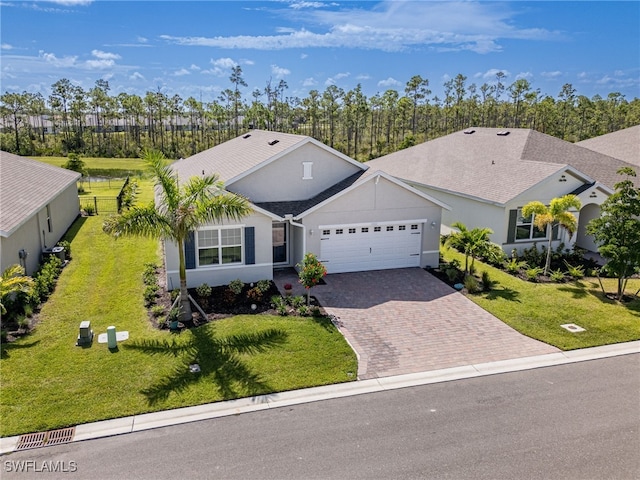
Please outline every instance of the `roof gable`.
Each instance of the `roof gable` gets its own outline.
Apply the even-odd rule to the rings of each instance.
[[[247,133],[187,158],[179,160],[172,165],[173,170],[178,173],[179,177],[184,181],[193,176],[209,175],[215,173],[219,175],[221,180],[228,186],[261,168],[265,165],[275,161],[292,151],[307,143],[311,143],[325,150],[329,151],[336,156],[363,169],[367,167],[337,151],[308,136],[260,130],[252,130]]]
[[[7,236],[11,233],[59,195],[65,189],[76,182],[81,177],[79,173],[6,152],[0,150],[0,232],[1,236]]]

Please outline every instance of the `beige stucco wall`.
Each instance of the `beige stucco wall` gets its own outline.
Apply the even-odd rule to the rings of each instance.
[[[3,271],[8,267],[14,264],[21,264],[18,252],[23,248],[28,254],[25,265],[27,275],[32,275],[38,269],[41,259],[41,252],[46,247],[53,247],[65,233],[79,214],[79,201],[75,182],[57,195],[49,204],[51,215],[51,232],[49,232],[47,220],[47,210],[45,206],[7,237],[0,238],[0,270]]]
[[[272,219],[266,215],[258,212],[254,212],[237,223],[238,226],[255,228],[255,264],[251,265],[210,266],[187,270],[187,284],[190,289],[206,283],[211,286],[226,285],[231,281],[239,278],[246,283],[255,282],[259,280],[273,278],[272,259],[273,255],[272,246]],[[164,241],[167,288],[171,290],[179,287],[179,257],[176,243]],[[223,226],[232,226],[237,224],[225,222]],[[246,246],[244,238],[242,244]]]
[[[359,166],[350,163],[330,152],[311,143],[307,143],[284,156],[235,182],[227,184],[228,190],[247,196],[253,203],[276,201],[289,201],[309,199],[360,170]],[[303,180],[303,162],[313,162],[312,171],[312,179]]]
[[[390,222],[407,220],[426,220],[423,226],[422,251],[420,264],[422,267],[438,265],[439,234],[442,214],[442,207],[380,176],[378,183],[373,178],[301,219],[306,228],[306,250],[315,254],[320,255],[320,227],[328,225],[345,225],[363,223]],[[431,222],[436,222],[432,228]]]

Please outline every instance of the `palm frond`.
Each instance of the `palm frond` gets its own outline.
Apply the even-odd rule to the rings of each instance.
[[[103,230],[104,232],[117,238],[123,236],[143,236],[155,238],[173,238],[172,229],[166,218],[158,213],[153,204],[150,204],[144,207],[134,207],[120,215],[109,217],[103,224]]]

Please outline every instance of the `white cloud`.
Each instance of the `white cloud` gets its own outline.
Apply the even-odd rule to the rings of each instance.
[[[235,61],[230,58],[221,58],[217,59],[211,59],[210,63],[216,67],[226,69],[230,69],[236,66],[237,64]]]
[[[92,1],[94,0],[47,0],[48,2],[64,6],[85,6],[89,5],[94,2]]]
[[[198,66],[194,64],[193,64],[190,66],[190,70],[193,70],[198,71],[202,69]]]
[[[319,83],[312,77],[308,77],[302,82],[302,86],[306,87],[310,87],[315,86]]]
[[[184,68],[181,68],[181,69],[174,72],[173,75],[175,76],[179,76],[190,75],[191,72],[188,70]]]
[[[402,82],[401,82],[397,80],[392,77],[387,77],[389,78],[379,81],[377,85],[380,87],[390,88],[402,86]]]
[[[554,79],[559,77],[563,75],[564,74],[560,71],[554,71],[552,72],[542,72],[541,75],[542,76],[546,78],[550,78]]]
[[[496,80],[496,76],[500,71],[504,74],[506,78],[509,78],[511,74],[508,70],[504,69],[498,69],[492,68],[494,69],[490,69],[483,73],[476,74],[476,78],[481,78],[485,80]]]
[[[106,60],[114,60],[119,59],[122,57],[120,55],[112,53],[100,51],[101,50],[97,50],[93,49],[91,53],[95,57],[99,59]]]
[[[59,67],[68,67],[75,66],[78,56],[66,56],[59,59],[55,54],[42,51],[39,52],[39,57],[43,59],[47,63],[54,66]]]
[[[0,45],[0,49],[3,50],[12,50],[14,47],[11,45],[7,43],[3,43]]]
[[[505,39],[547,40],[561,37],[560,33],[539,28],[517,28],[515,18],[519,14],[517,4],[508,6],[501,3],[477,2],[406,2],[384,1],[369,9],[360,5],[335,9],[320,9],[325,5],[320,2],[300,2],[291,3],[289,12],[290,20],[307,25],[299,28],[282,27],[277,29],[274,35],[246,35],[209,37],[195,36],[190,37],[166,35],[159,37],[168,42],[188,46],[204,46],[233,49],[279,50],[293,48],[350,48],[398,51],[410,48],[430,46],[439,51],[472,51],[483,54],[503,50],[498,41]]]
[[[308,57],[308,54],[303,53],[300,55],[300,59],[304,60],[305,59]]]
[[[130,74],[129,79],[133,81],[140,80],[146,80],[144,76],[139,72],[135,71],[131,76]]]
[[[271,67],[271,72],[276,78],[281,79],[288,75],[290,75],[291,71],[285,68],[272,64]]]
[[[533,78],[533,74],[530,72],[519,72],[515,77],[516,81],[518,79],[529,79]]]

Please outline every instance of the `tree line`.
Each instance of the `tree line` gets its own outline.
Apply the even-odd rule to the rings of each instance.
[[[507,85],[504,72],[497,72],[494,82],[477,85],[461,74],[444,82],[442,96],[432,95],[429,80],[418,75],[410,77],[402,91],[392,89],[367,97],[359,84],[348,91],[331,84],[321,91],[312,88],[304,98],[287,96],[288,84],[282,79],[276,84],[269,80],[263,89],[254,89],[248,98],[244,90],[247,86],[240,66],[235,66],[229,78],[230,85],[212,102],[166,94],[159,88],[142,96],[127,93],[111,94],[109,82],[102,79],[96,81],[93,88],[86,90],[65,78],[54,83],[48,99],[39,93],[6,93],[0,96],[0,149],[22,155],[66,155],[70,152],[92,157],[138,157],[143,149],[156,149],[170,158],[186,157],[238,136],[241,132],[254,128],[309,135],[353,158],[364,161],[469,127],[530,128],[568,141],[575,142],[640,124],[640,99],[627,100],[620,92],[609,93],[606,98],[596,95],[590,98],[579,94],[572,84],[566,83],[556,97],[541,93],[526,79],[518,79]]]

